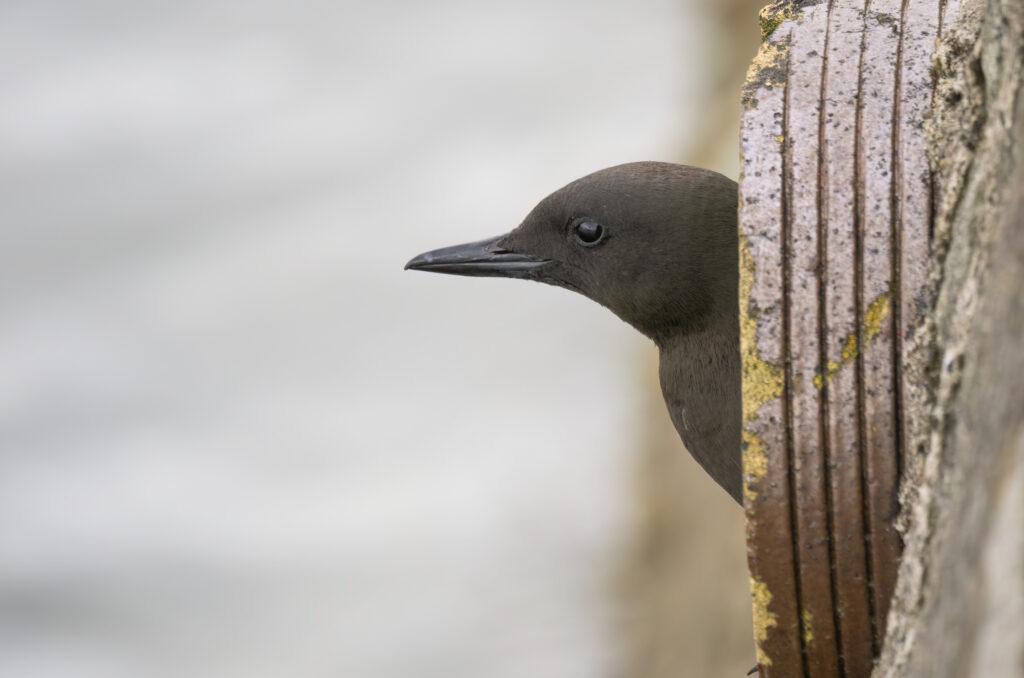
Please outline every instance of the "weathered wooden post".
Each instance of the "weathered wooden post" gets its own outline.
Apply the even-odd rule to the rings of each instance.
[[[932,179],[924,142],[933,89],[931,56],[944,24],[955,11],[956,0],[791,0],[772,3],[761,12],[764,42],[745,83],[741,141],[741,315],[744,386],[745,501],[758,659],[762,676],[867,678],[880,651],[901,549],[894,523],[903,455],[920,422],[905,415],[922,396],[924,384],[903,368],[916,346],[916,332],[929,308],[927,270],[932,222]]]

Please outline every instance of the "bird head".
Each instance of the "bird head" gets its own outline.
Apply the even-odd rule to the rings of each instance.
[[[670,163],[640,162],[611,167],[578,179],[543,199],[512,232],[494,238],[426,252],[410,260],[405,268],[461,275],[520,278],[539,281],[573,290],[598,302],[654,340],[703,325],[716,316],[735,315],[737,267],[737,192],[736,183],[714,172]]]

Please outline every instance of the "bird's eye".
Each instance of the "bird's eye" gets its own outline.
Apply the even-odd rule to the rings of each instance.
[[[574,229],[576,238],[581,244],[589,246],[594,245],[601,241],[605,234],[605,230],[601,225],[594,221],[590,220],[582,220],[576,224]]]

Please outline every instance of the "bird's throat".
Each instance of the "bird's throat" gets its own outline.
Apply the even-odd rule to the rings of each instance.
[[[713,479],[738,502],[742,503],[741,396],[741,378],[738,319],[732,315],[720,318],[697,330],[676,335],[659,342],[659,375],[664,398],[674,425],[688,450]]]

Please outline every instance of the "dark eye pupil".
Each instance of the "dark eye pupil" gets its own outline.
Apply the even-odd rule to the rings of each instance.
[[[582,221],[577,225],[575,230],[578,238],[582,243],[591,244],[597,242],[603,235],[603,227],[599,224],[593,221]]]

